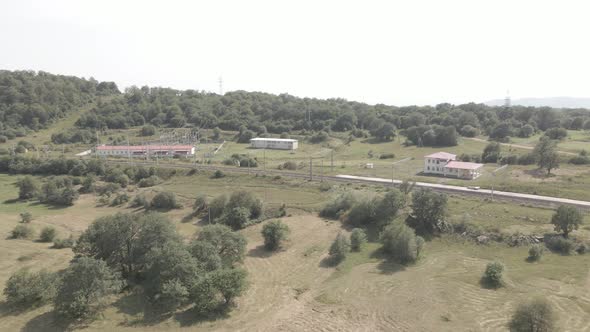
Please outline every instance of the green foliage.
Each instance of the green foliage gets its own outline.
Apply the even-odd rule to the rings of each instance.
[[[53,242],[57,234],[56,229],[53,227],[48,226],[43,228],[40,234],[40,236],[39,238],[41,242]]]
[[[484,163],[495,163],[499,161],[501,156],[501,146],[499,143],[495,142],[491,142],[485,147],[481,158]]]
[[[38,182],[34,178],[30,176],[25,176],[17,181],[16,185],[19,189],[19,199],[26,200],[34,198],[38,194],[39,188]]]
[[[235,264],[242,261],[244,257],[246,248],[246,239],[240,233],[234,232],[228,227],[224,225],[208,225],[203,227],[197,238],[192,243],[191,247],[193,248],[196,242],[206,242],[213,246],[221,259],[223,266],[227,267],[231,267]],[[194,254],[195,250],[191,249],[191,250]]]
[[[562,232],[565,238],[569,237],[569,233],[573,231],[578,229],[579,225],[583,224],[583,217],[579,210],[576,207],[567,205],[561,205],[556,211],[552,217],[551,222],[554,226],[554,230],[557,232]]]
[[[280,248],[281,244],[286,240],[290,231],[288,226],[279,220],[274,220],[269,222],[264,225],[261,232],[264,239],[264,244],[266,249],[269,250],[274,251]]]
[[[203,194],[199,194],[196,198],[194,203],[193,206],[193,211],[197,213],[206,210],[208,206],[208,203],[207,196]]]
[[[157,185],[163,181],[158,177],[159,176],[153,175],[146,178],[141,179],[138,183],[138,186],[142,188],[147,187],[151,187]]]
[[[255,195],[250,192],[244,191],[234,191],[229,198],[229,199],[224,195],[219,196],[212,200],[209,206],[212,220],[223,223],[235,229],[239,229],[248,225],[251,221],[260,217],[263,209],[262,203]]]
[[[393,153],[384,153],[379,156],[379,159],[391,159],[395,158],[395,154]]]
[[[239,207],[227,208],[224,209],[224,213],[220,219],[222,223],[236,230],[241,229],[245,227],[249,224],[250,218],[250,210],[244,207]]]
[[[408,128],[403,131],[407,138],[407,144],[412,144],[420,147],[425,146],[453,146],[457,145],[457,132],[455,127],[451,126],[429,125],[421,125],[419,126],[413,126]]]
[[[122,194],[118,194],[111,202],[110,205],[113,206],[118,206],[126,203],[129,202],[130,198],[126,193],[120,193]]]
[[[224,172],[220,170],[216,170],[213,175],[213,178],[221,178],[225,177],[225,173]]]
[[[350,245],[347,238],[341,233],[339,233],[331,245],[329,251],[329,257],[332,264],[338,264],[345,259],[348,253]]]
[[[387,254],[392,259],[404,264],[416,261],[421,247],[418,247],[417,238],[413,230],[400,220],[396,220],[385,227],[380,236],[383,252]]]
[[[492,262],[487,264],[485,271],[482,278],[482,282],[486,284],[487,286],[495,288],[501,287],[503,284],[503,277],[504,265],[498,262]]]
[[[551,128],[545,131],[545,135],[551,139],[556,140],[561,140],[567,137],[567,131],[565,128],[561,128],[555,127],[556,128]]]
[[[30,226],[24,225],[17,225],[11,232],[11,238],[14,239],[28,239],[33,237],[34,235],[34,231]]]
[[[544,252],[544,247],[538,244],[535,244],[531,246],[528,253],[529,253],[528,259],[531,261],[538,261],[541,259]]]
[[[150,202],[144,193],[138,193],[133,199],[130,205],[130,207],[142,207],[146,209],[148,209],[150,206]]]
[[[361,250],[363,245],[367,242],[367,238],[366,234],[364,230],[359,228],[354,228],[352,231],[350,238],[351,250],[354,251],[359,251]]]
[[[21,223],[29,223],[33,220],[33,216],[30,212],[26,211],[21,213],[20,212]]]
[[[327,132],[323,131],[320,131],[310,137],[310,142],[315,144],[324,142],[328,140],[329,139],[329,135]]]
[[[3,292],[8,303],[12,306],[38,306],[52,301],[56,294],[58,282],[58,278],[56,274],[42,270],[38,272],[32,272],[27,269],[21,269],[10,276],[6,284]]]
[[[79,198],[79,194],[73,187],[72,180],[68,177],[55,177],[50,179],[43,185],[41,190],[38,196],[39,201],[43,203],[57,205],[61,205],[66,206],[73,205],[75,201]]]
[[[82,182],[82,187],[81,185],[80,191],[83,193],[91,193],[95,191],[96,189],[96,179],[94,175],[90,174],[86,176]]]
[[[522,303],[518,306],[511,319],[509,326],[511,332],[551,332],[557,330],[555,324],[557,318],[556,314],[548,301],[542,298],[536,298],[526,302]]]
[[[297,170],[298,168],[297,163],[293,161],[288,161],[284,163],[280,165],[279,164],[279,169],[293,170]]]
[[[173,209],[180,208],[180,204],[176,201],[176,194],[172,192],[158,192],[153,198],[151,202],[151,207],[158,209]]]
[[[55,239],[52,248],[55,249],[59,249],[70,248],[74,247],[75,243],[75,241],[73,237],[71,235],[69,238],[61,239]]]
[[[80,257],[73,262],[65,271],[63,275],[63,280],[55,298],[54,307],[59,314],[69,318],[86,318],[98,312],[105,304],[107,296],[116,293],[121,289],[122,283],[118,277],[107,265],[104,261],[86,257]]]
[[[141,128],[140,133],[141,136],[152,136],[156,134],[156,127],[152,125],[146,125]]]
[[[444,220],[447,212],[447,196],[444,194],[436,193],[429,189],[423,188],[413,193],[412,202],[412,214],[409,215],[406,221],[411,227],[415,229],[418,234],[424,234],[429,235],[437,233],[441,230],[441,224]]]
[[[546,247],[553,251],[566,255],[570,254],[572,250],[573,250],[575,246],[574,242],[570,239],[565,238],[561,236],[550,236],[546,237],[544,242]]]
[[[335,219],[340,217],[343,213],[347,211],[355,204],[357,200],[351,192],[346,192],[340,194],[332,199],[332,200],[324,206],[320,212],[321,217],[331,218]]]
[[[546,169],[548,174],[550,174],[551,170],[559,167],[559,156],[556,150],[556,142],[552,140],[547,136],[543,136],[534,148],[533,153],[535,156],[539,167]]]
[[[375,197],[363,197],[356,201],[348,213],[347,218],[348,221],[355,225],[367,225],[376,223],[379,202],[380,202],[379,198]]]

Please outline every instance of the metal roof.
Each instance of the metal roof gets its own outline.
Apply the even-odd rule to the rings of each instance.
[[[455,156],[457,155],[445,152],[438,152],[425,156],[425,158],[432,158],[449,160],[453,160],[457,157]]]
[[[295,139],[290,139],[272,138],[254,138],[249,141],[273,141],[290,142],[297,142],[297,140]]]
[[[484,166],[483,164],[468,162],[454,161],[450,161],[447,165],[443,166],[446,168],[463,169],[467,169],[472,170],[480,168]]]
[[[192,150],[193,146],[189,145],[153,145],[131,146],[124,145],[118,146],[111,146],[103,145],[101,146],[97,146],[96,150],[103,151],[123,150],[126,151],[136,151],[159,150],[172,150],[176,151],[187,150]]]

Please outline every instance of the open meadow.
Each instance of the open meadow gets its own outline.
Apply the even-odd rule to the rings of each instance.
[[[237,306],[227,315],[202,319],[188,311],[182,311],[164,320],[153,320],[140,294],[125,292],[110,299],[111,304],[95,321],[76,327],[88,331],[154,331],[175,330],[198,331],[321,331],[344,330],[367,331],[504,331],[516,305],[527,298],[543,294],[559,314],[558,325],[562,331],[582,331],[590,329],[590,255],[562,255],[549,252],[537,263],[526,262],[528,246],[511,247],[504,243],[477,244],[468,238],[457,235],[444,235],[427,241],[420,259],[415,264],[403,265],[387,260],[380,251],[374,235],[369,236],[369,242],[359,253],[352,253],[336,268],[325,263],[330,244],[339,231],[349,235],[350,227],[340,221],[320,218],[316,213],[332,197],[345,190],[369,194],[386,192],[386,188],[380,186],[335,184],[321,189],[317,182],[281,178],[230,174],[214,180],[208,172],[179,173],[153,188],[127,188],[130,195],[148,191],[174,191],[184,207],[166,213],[184,238],[190,238],[207,224],[207,218],[197,219],[189,217],[192,202],[199,193],[211,197],[241,189],[252,192],[270,206],[286,204],[288,215],[281,220],[291,228],[291,234],[282,249],[272,254],[265,250],[260,232],[265,222],[240,230],[248,241],[244,266],[248,272],[248,289],[237,301]],[[95,218],[120,211],[135,212],[132,208],[98,206],[95,195],[85,194],[70,208],[54,208],[41,204],[17,201],[16,176],[0,175],[0,212],[2,219],[1,231],[0,283],[4,283],[10,274],[21,268],[59,270],[65,268],[73,255],[70,249],[50,249],[50,245],[30,239],[18,240],[8,239],[10,230],[18,223],[18,213],[29,210],[35,216],[31,224],[37,231],[47,224],[57,228],[59,237],[78,236]],[[466,221],[487,232],[509,235],[516,233],[542,235],[553,231],[549,223],[553,210],[450,195],[448,217],[451,222]],[[63,331],[66,327],[55,323],[50,305],[20,312],[3,304],[0,319],[0,331]],[[505,287],[490,290],[479,283],[487,262],[500,261],[506,266]],[[577,238],[590,240],[590,227],[584,226],[574,234]],[[590,225],[590,218],[585,216],[586,225]],[[400,218],[408,213],[405,209]]]

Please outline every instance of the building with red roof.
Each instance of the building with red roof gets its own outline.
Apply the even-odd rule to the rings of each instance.
[[[131,157],[168,157],[179,156],[190,157],[195,155],[195,147],[191,145],[143,145],[133,146],[127,145],[115,146],[101,145],[96,147],[96,155],[105,157],[108,156]]]
[[[463,179],[475,179],[481,175],[481,170],[484,165],[477,163],[456,161],[456,155],[444,152],[437,152],[424,157],[424,174],[432,174],[441,175],[447,177],[453,177]]]

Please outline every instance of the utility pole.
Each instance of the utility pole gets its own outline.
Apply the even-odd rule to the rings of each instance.
[[[323,182],[323,158],[321,161],[321,167],[320,172],[321,170],[321,175],[320,182]]]
[[[331,153],[331,170],[333,173],[334,169],[334,165],[333,154],[334,150],[332,148]]]
[[[499,172],[507,168],[508,166],[508,164],[506,164],[492,171],[491,173],[494,178],[493,182],[492,180],[491,197],[491,201],[493,201],[494,193],[494,184],[496,179],[496,175],[498,171]]]
[[[310,157],[310,181],[313,181],[313,169],[312,171],[313,166],[312,161],[312,157]]]

